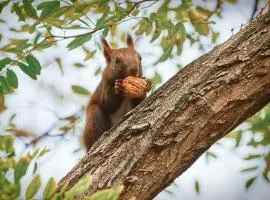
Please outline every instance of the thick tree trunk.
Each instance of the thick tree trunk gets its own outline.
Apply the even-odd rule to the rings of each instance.
[[[212,145],[242,122],[264,107],[270,100],[270,14],[268,13],[254,21],[226,42],[218,46],[213,50],[190,64],[178,73],[136,108],[128,114],[99,140],[89,152],[60,183],[67,181],[70,187],[83,177],[89,175],[93,176],[93,183],[85,195],[93,194],[96,190],[123,184],[125,188],[120,199],[128,199],[134,196],[140,200],[151,199],[161,191],[193,164],[196,159]]]

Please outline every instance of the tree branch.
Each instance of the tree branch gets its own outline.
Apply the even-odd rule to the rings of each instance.
[[[212,145],[241,123],[264,107],[270,100],[270,12],[257,18],[226,42],[218,46],[213,50],[190,64],[173,77],[137,107],[129,113],[115,126],[104,134],[88,153],[60,182],[59,190],[66,182],[69,188],[79,181],[82,177],[91,175],[93,179],[92,187],[83,195],[88,195],[100,189],[123,184],[125,188],[120,199],[129,199],[134,196],[139,200],[151,199],[171,183],[188,168]]]

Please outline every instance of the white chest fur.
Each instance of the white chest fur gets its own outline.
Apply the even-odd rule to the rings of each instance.
[[[126,97],[124,97],[124,98],[121,105],[120,106],[116,111],[109,116],[112,123],[113,124],[114,124],[120,120],[124,115],[132,109],[132,103],[130,99]]]

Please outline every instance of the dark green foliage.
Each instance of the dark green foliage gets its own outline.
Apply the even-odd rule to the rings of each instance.
[[[56,12],[55,11],[59,10],[60,6],[60,2],[58,1],[48,1],[40,3],[37,7],[38,10],[42,10],[41,15],[40,13],[40,18],[43,19],[47,18],[52,15],[52,14]]]
[[[23,63],[20,63],[19,61],[18,65],[22,71],[30,77],[35,80],[37,79],[37,74],[33,66],[29,66]]]
[[[14,89],[18,88],[18,80],[17,76],[12,70],[8,69],[7,72],[6,77],[7,75],[7,80],[9,84],[10,85],[14,88],[16,88]]]
[[[35,75],[40,75],[41,67],[41,66],[38,60],[33,56],[32,55],[28,55],[27,57],[26,55],[26,61],[28,65],[29,65],[32,70],[33,68],[33,71],[37,74]]]
[[[36,9],[33,7],[32,2],[31,0],[23,0],[23,7],[28,16],[34,19],[38,19],[37,12],[36,14]]]

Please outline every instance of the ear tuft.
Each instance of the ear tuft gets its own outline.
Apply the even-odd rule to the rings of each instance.
[[[109,48],[111,47],[109,45],[105,38],[102,37],[102,40],[101,38],[104,48],[106,47],[110,47]]]
[[[101,37],[103,38],[101,39],[103,44],[104,50],[104,55],[106,59],[107,63],[109,63],[111,59],[111,54],[112,50],[105,38]]]
[[[134,45],[132,37],[128,32],[126,40],[127,45],[129,48],[133,48],[134,50]]]

